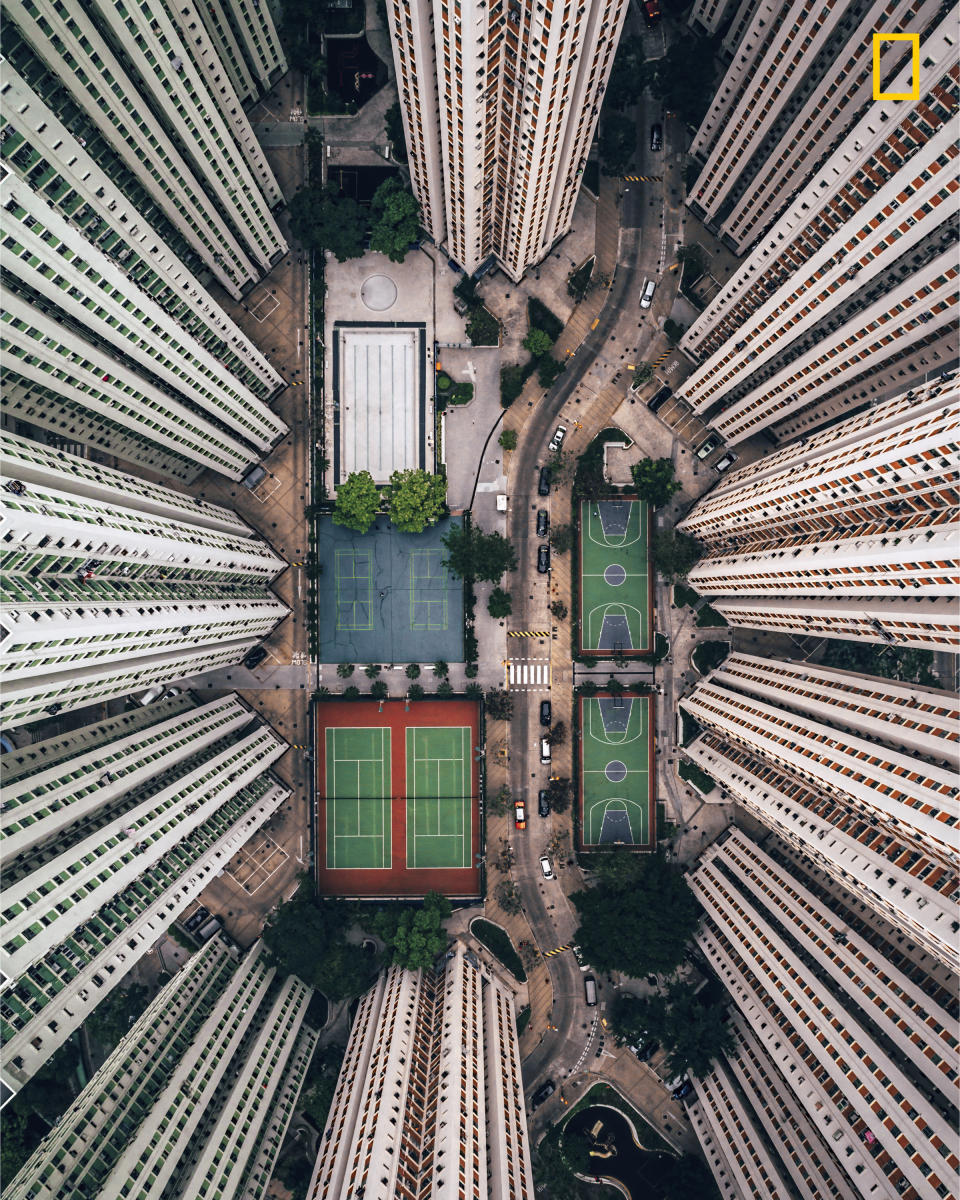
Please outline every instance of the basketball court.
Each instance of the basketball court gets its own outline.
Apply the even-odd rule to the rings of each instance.
[[[581,829],[583,846],[626,845],[651,849],[655,843],[653,756],[653,701],[650,696],[604,694],[580,698]]]
[[[452,699],[441,701],[320,701],[317,706],[318,794],[318,885],[320,893],[354,897],[421,896],[433,889],[458,898],[479,895],[478,865],[480,836],[479,711],[477,701]]]
[[[448,662],[463,662],[463,585],[442,562],[447,552],[441,541],[451,526],[448,518],[416,535],[395,530],[387,515],[381,515],[363,536],[325,518],[317,526],[317,554],[324,571],[316,583],[318,601],[321,662],[386,663],[432,662],[442,658]]]
[[[582,501],[580,507],[580,615],[579,652],[586,655],[618,657],[642,656],[651,653],[652,580],[648,558],[649,512],[647,504],[634,497],[617,496],[591,501]]]

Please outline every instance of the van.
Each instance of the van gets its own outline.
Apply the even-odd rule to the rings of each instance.
[[[152,703],[161,697],[164,690],[163,684],[152,688],[146,692],[138,699],[138,703],[145,706]]]
[[[584,978],[585,999],[587,1006],[596,1006],[597,1002],[597,993],[595,977],[587,974]]]
[[[640,301],[640,309],[646,309],[650,308],[656,287],[656,281],[650,280],[645,281]]]
[[[541,756],[541,763],[545,764],[549,764],[551,760],[551,746],[550,741],[546,738],[541,738],[540,742]]]

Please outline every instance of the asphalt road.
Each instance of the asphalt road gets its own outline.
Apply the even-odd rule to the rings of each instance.
[[[620,208],[621,232],[618,263],[607,301],[596,327],[589,333],[557,383],[536,406],[521,435],[509,484],[512,503],[507,534],[517,549],[519,563],[510,585],[515,607],[511,627],[519,629],[549,628],[549,576],[538,574],[536,564],[535,511],[548,505],[554,524],[569,519],[553,496],[548,501],[537,495],[538,470],[548,459],[547,443],[566,405],[579,399],[577,417],[586,427],[573,452],[583,452],[586,435],[595,436],[590,419],[590,401],[606,384],[626,374],[623,359],[639,361],[652,357],[647,348],[662,339],[659,331],[677,291],[678,273],[667,273],[681,229],[682,193],[679,156],[669,146],[684,144],[681,124],[664,118],[653,101],[638,109],[638,174],[663,174],[661,182],[625,184]],[[579,922],[557,883],[542,880],[538,861],[547,840],[536,815],[536,793],[548,772],[539,762],[538,693],[515,692],[510,783],[515,795],[526,797],[530,816],[526,832],[513,838],[517,860],[512,873],[523,897],[526,917],[542,952],[568,943]],[[522,1065],[525,1087],[532,1090],[547,1077],[560,1084],[582,1067],[596,1067],[596,1008],[586,1007],[582,973],[570,952],[546,958],[554,995],[552,1028]],[[659,280],[652,309],[639,311],[639,292],[646,277]],[[656,154],[649,149],[649,126],[657,120],[664,126],[665,151]],[[558,1093],[538,1111],[536,1125],[554,1120]]]

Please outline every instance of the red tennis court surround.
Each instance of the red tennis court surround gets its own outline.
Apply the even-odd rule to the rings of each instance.
[[[476,863],[480,852],[480,773],[475,748],[480,745],[479,702],[460,698],[429,700],[345,700],[333,698],[315,704],[317,767],[317,836],[316,875],[318,894],[353,898],[420,897],[433,890],[455,899],[472,899],[480,896],[480,871]],[[407,862],[408,844],[408,801],[407,729],[458,728],[470,730],[469,778],[470,782],[469,812],[470,866],[457,868],[409,867]],[[376,867],[332,866],[337,854],[328,853],[328,817],[334,822],[333,805],[349,808],[350,796],[328,797],[328,730],[389,730],[389,794],[383,798],[388,807],[391,838],[388,864]]]

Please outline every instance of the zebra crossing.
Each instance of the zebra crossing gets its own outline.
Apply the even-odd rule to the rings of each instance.
[[[550,672],[550,659],[505,659],[505,688],[517,691],[549,691],[551,683]]]

